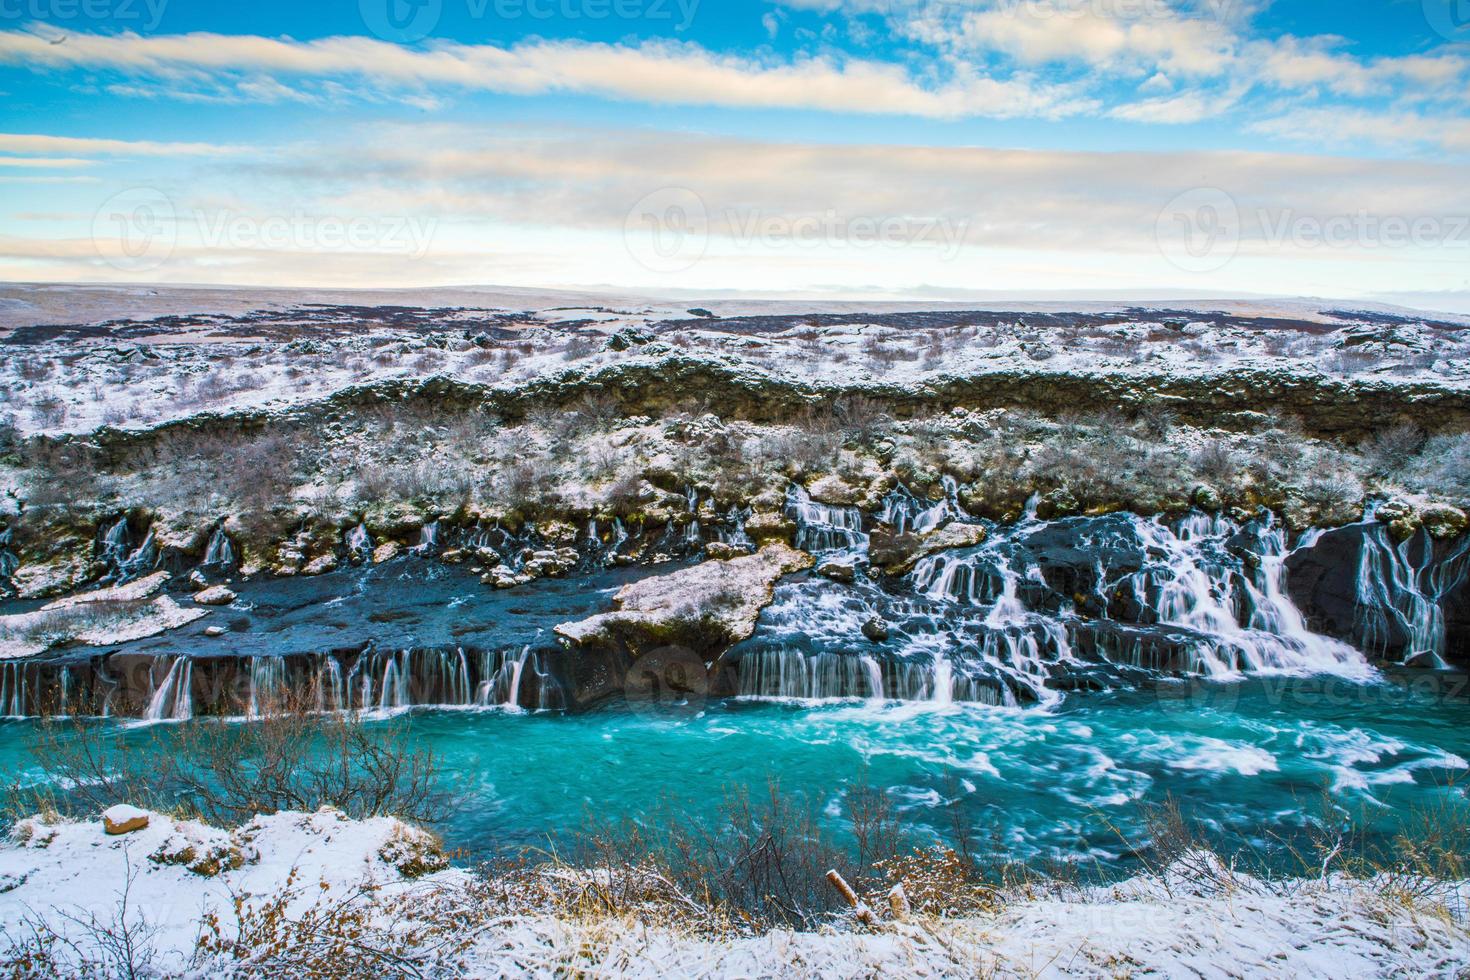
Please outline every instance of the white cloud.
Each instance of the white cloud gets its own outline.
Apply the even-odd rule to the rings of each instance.
[[[31,134],[0,133],[0,152],[28,154],[51,153],[137,157],[190,156],[217,156],[241,152],[239,147],[202,143],[139,141],[115,139],[84,138]]]
[[[1219,116],[1233,107],[1244,93],[1242,88],[1238,87],[1232,90],[1216,93],[1212,92],[1188,91],[1172,95],[1148,99],[1114,108],[1109,114],[1114,118],[1134,122],[1177,124],[1193,123]]]
[[[1390,288],[1442,288],[1455,254],[1379,250],[1278,248],[1265,233],[1284,217],[1470,215],[1470,189],[1456,165],[1283,154],[1208,152],[1083,152],[774,142],[641,131],[494,131],[444,124],[404,125],[356,130],[349,141],[299,145],[227,159],[210,168],[211,181],[170,188],[179,229],[179,243],[165,267],[144,277],[158,281],[346,285],[404,285],[467,282],[663,284],[693,287],[798,290],[822,283],[894,287],[933,282],[956,288],[1183,287],[1299,291],[1307,281],[1330,293]],[[426,253],[412,259],[353,248],[271,249],[210,242],[200,231],[235,215],[254,222],[370,219],[384,225],[396,214],[435,231]],[[1179,193],[1202,187],[1221,188],[1240,208],[1245,240],[1225,279],[1186,279],[1161,257],[1155,240],[1159,218]],[[622,234],[634,205],[661,188],[684,188],[698,195],[712,231],[708,258],[677,284],[657,279],[633,261]],[[0,237],[0,278],[128,278],[104,263],[91,239],[90,208],[117,190],[104,185],[91,201],[78,191],[67,198],[81,215],[60,223],[57,237]],[[959,229],[964,244],[950,259],[934,248],[782,245],[744,242],[741,231],[755,219],[789,227],[813,217],[844,228],[869,218]]]
[[[1080,5],[1062,0],[1037,0],[1023,4],[1007,4],[965,15],[958,30],[949,37],[956,44],[1002,52],[1025,63],[1080,62],[1093,68],[1124,68],[1132,66],[1192,76],[1216,76],[1232,66],[1237,39],[1231,27],[1211,18],[1182,16],[1170,8],[1156,4],[1120,4],[1117,11],[1107,11],[1103,5]]]
[[[1343,107],[1297,109],[1252,125],[1252,131],[1284,139],[1323,145],[1340,146],[1358,143],[1367,143],[1396,148],[1426,146],[1438,146],[1453,152],[1470,153],[1470,119],[1449,117],[1441,118],[1428,117],[1415,112],[1381,112]]]
[[[649,41],[635,46],[569,41],[534,41],[511,47],[443,43],[427,49],[411,49],[364,37],[336,37],[313,41],[205,34],[139,36],[72,34],[65,45],[54,45],[25,32],[0,32],[0,60],[33,66],[100,68],[174,80],[185,72],[246,73],[240,84],[262,85],[264,76],[355,77],[380,88],[391,86],[419,89],[436,86],[527,95],[566,92],[653,103],[821,110],[850,113],[898,114],[941,118],[1037,116],[1055,118],[1095,109],[1095,102],[1079,96],[1076,86],[1042,84],[1023,74],[999,79],[962,65],[947,81],[919,80],[897,64],[869,60],[816,57],[787,61],[719,55],[693,44]],[[267,94],[280,98],[280,86]]]
[[[11,157],[0,157],[0,168],[6,167],[60,169],[91,166],[93,161],[74,158]]]

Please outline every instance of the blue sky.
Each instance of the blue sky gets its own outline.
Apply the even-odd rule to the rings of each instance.
[[[0,278],[312,285],[609,285],[857,295],[1126,290],[1335,295],[1460,294],[1470,286],[1470,80],[1470,0],[1349,4],[1254,0],[438,0],[220,4],[188,0],[0,0]]]

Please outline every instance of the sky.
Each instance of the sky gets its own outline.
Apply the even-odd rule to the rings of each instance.
[[[1340,298],[1414,298],[1415,305],[1470,310],[1470,0],[1388,0],[1352,4],[1282,0],[348,0],[212,4],[197,0],[0,0],[0,280],[355,287],[460,285],[587,286],[853,297],[1080,294],[1304,295]]]

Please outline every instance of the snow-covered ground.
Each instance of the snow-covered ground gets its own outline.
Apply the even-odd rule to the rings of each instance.
[[[455,298],[475,305],[435,306],[438,294],[363,294],[313,299],[311,307],[299,296],[246,297],[230,292],[199,290],[155,296],[92,295],[79,287],[70,308],[48,289],[15,294],[0,333],[0,410],[22,434],[90,431],[100,426],[147,427],[204,412],[286,408],[325,397],[342,388],[384,380],[440,377],[505,387],[609,364],[677,355],[709,358],[776,378],[846,384],[874,381],[913,384],[929,378],[1007,371],[1190,375],[1240,367],[1334,376],[1470,387],[1470,320],[1453,317],[1418,319],[1412,311],[1387,308],[1346,313],[1322,302],[1184,304],[1154,311],[1118,304],[1009,304],[999,318],[948,303],[917,307],[750,303],[715,304],[712,311],[632,298],[621,305],[594,305],[579,295],[466,294]],[[611,350],[605,341],[622,330],[640,334],[641,342]],[[36,331],[37,324],[81,329]],[[941,319],[914,318],[925,310]]]
[[[249,975],[290,955],[357,956],[365,949],[384,949],[378,974],[395,974],[410,960],[428,976],[754,977],[1122,976],[1301,977],[1458,976],[1470,965],[1470,935],[1451,909],[1462,909],[1466,889],[1449,889],[1436,902],[1396,900],[1386,889],[1340,878],[1267,884],[1242,876],[1172,872],[1057,897],[1010,896],[997,913],[968,919],[885,921],[870,930],[843,927],[727,938],[700,937],[672,926],[650,927],[616,919],[560,918],[542,911],[508,911],[467,872],[443,866],[431,839],[389,818],[357,822],[326,812],[259,817],[231,834],[152,813],[147,828],[113,837],[101,822],[21,821],[0,849],[0,925],[12,959],[26,939],[55,934],[49,969],[63,969],[80,955],[97,957],[105,973],[119,972],[98,938],[131,936],[151,975]],[[233,944],[242,915],[259,948]],[[353,907],[368,910],[366,920],[342,914]]]

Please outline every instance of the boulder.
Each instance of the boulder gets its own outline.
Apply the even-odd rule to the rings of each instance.
[[[1467,530],[1467,518],[1465,513],[1459,509],[1445,504],[1430,504],[1421,509],[1420,518],[1423,526],[1434,539],[1443,540],[1458,537]]]
[[[381,564],[399,556],[402,551],[402,546],[398,541],[388,540],[377,546],[371,554],[371,560],[373,564]]]
[[[752,515],[747,521],[745,527],[746,533],[757,543],[775,542],[790,543],[796,531],[795,522],[781,512],[763,512]]]
[[[869,558],[872,563],[886,570],[914,562],[920,543],[919,535],[911,533],[896,533],[891,528],[882,527],[871,530],[869,537]]]
[[[906,575],[920,559],[941,551],[973,547],[984,542],[987,536],[986,528],[977,524],[951,522],[921,535],[912,533],[897,534],[886,528],[875,529],[870,535],[869,560],[890,575]]]
[[[338,566],[338,560],[335,555],[327,554],[311,560],[302,568],[300,573],[305,576],[313,576],[325,574],[335,570]]]
[[[851,506],[857,504],[864,489],[854,487],[836,474],[827,474],[815,480],[806,490],[812,500],[820,503],[837,506]]]
[[[888,625],[882,618],[874,616],[865,621],[861,627],[862,634],[872,642],[879,643],[886,642],[890,637],[890,630]]]
[[[717,560],[725,560],[750,554],[752,550],[746,545],[715,541],[705,544],[705,554],[707,558]]]
[[[150,820],[150,814],[146,811],[124,804],[120,804],[107,809],[102,815],[104,830],[109,835],[123,835],[147,828]]]
[[[818,574],[831,580],[846,583],[852,583],[856,577],[856,563],[852,558],[828,560],[816,569]]]
[[[221,606],[231,604],[236,598],[236,593],[225,585],[217,585],[200,591],[194,594],[193,599],[198,604],[208,606]]]
[[[579,646],[626,646],[635,654],[663,646],[684,646],[710,661],[725,648],[753,634],[760,611],[772,601],[775,584],[783,576],[812,567],[815,559],[782,543],[771,543],[752,555],[723,561],[711,560],[664,575],[647,578],[623,587],[613,599],[614,611],[554,627],[557,634]]]
[[[363,515],[362,523],[373,538],[404,538],[420,529],[429,520],[426,512],[412,503],[404,501],[396,501],[376,504],[368,508]]]

